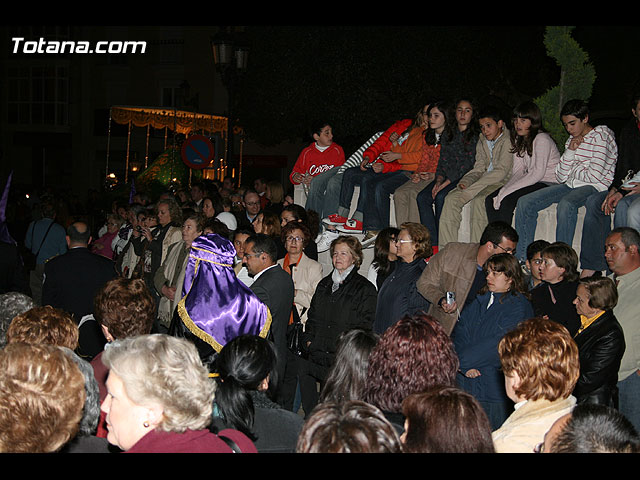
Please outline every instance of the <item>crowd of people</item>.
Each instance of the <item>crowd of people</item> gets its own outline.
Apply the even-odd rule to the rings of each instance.
[[[23,237],[16,241],[6,219],[8,181],[0,212],[3,258],[0,298],[0,452],[13,452],[384,453],[640,452],[640,364],[636,294],[640,289],[639,178],[631,178],[640,168],[640,98],[634,97],[630,126],[617,138],[607,126],[591,126],[586,102],[570,99],[559,114],[570,138],[560,150],[544,128],[539,108],[531,101],[516,106],[510,118],[489,105],[478,108],[471,99],[428,101],[413,119],[400,119],[385,131],[376,133],[347,159],[327,122],[313,128],[311,144],[303,150],[290,175],[291,188],[301,183],[307,203],[299,206],[281,183],[259,177],[251,187],[235,186],[232,179],[193,182],[189,189],[168,190],[154,199],[139,191],[126,202],[116,201],[98,223],[84,215],[62,221],[51,198],[43,198]],[[535,239],[538,211],[557,203],[556,238]],[[579,207],[586,206],[580,254],[572,246]],[[470,242],[458,241],[463,209],[470,203]],[[358,202],[352,213],[354,186],[359,186]],[[364,263],[367,248],[373,249],[373,262]],[[394,201],[395,223],[390,220],[390,201]]]

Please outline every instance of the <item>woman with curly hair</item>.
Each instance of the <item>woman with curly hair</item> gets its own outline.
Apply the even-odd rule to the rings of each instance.
[[[451,340],[437,320],[427,314],[417,314],[412,316],[407,315],[390,327],[382,334],[378,343],[369,356],[369,367],[363,400],[379,408],[401,434],[404,428],[404,418],[402,414],[402,401],[413,393],[420,392],[437,385],[454,385],[459,365],[459,361]]]

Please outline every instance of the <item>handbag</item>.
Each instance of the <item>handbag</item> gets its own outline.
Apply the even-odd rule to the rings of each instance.
[[[306,351],[303,346],[303,341],[304,325],[301,321],[295,304],[292,309],[293,317],[293,323],[288,326],[287,333],[287,348],[295,355],[303,358],[307,358]],[[306,310],[306,306],[303,312]]]

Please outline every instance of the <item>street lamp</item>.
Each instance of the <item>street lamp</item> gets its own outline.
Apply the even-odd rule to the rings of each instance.
[[[228,165],[233,168],[236,167],[233,157],[233,141],[234,111],[235,91],[240,77],[247,69],[248,55],[249,51],[247,47],[237,44],[228,36],[221,35],[211,38],[211,42],[215,66],[220,74],[228,93],[228,116],[226,153],[225,157]]]

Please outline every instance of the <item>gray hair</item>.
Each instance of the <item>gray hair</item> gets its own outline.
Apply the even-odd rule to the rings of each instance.
[[[0,348],[4,348],[6,345],[6,333],[9,326],[14,317],[27,311],[36,306],[31,297],[19,292],[8,292],[0,295]]]
[[[100,415],[100,409],[99,388],[97,383],[92,365],[88,362],[80,357],[70,349],[65,347],[59,347],[76,363],[84,377],[85,381],[85,388],[86,396],[82,419],[79,425],[78,435],[87,436],[95,435],[97,428]]]
[[[113,341],[105,350],[102,356],[103,364],[119,377],[130,400],[137,405],[146,406],[159,403],[163,408],[163,419],[156,429],[169,432],[182,432],[187,429],[196,430],[205,428],[211,423],[215,386],[214,382],[210,379],[208,370],[204,365],[194,344],[188,340],[163,334],[148,334]]]

